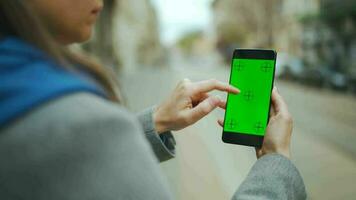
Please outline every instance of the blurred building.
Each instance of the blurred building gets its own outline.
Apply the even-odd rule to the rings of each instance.
[[[281,4],[282,0],[268,0],[270,1],[262,0],[215,0],[212,5],[214,18],[214,23],[216,28],[218,43],[219,45],[234,44],[239,46],[260,47],[273,46],[273,32],[276,26],[279,22],[281,10]]]
[[[221,53],[229,60],[232,50],[237,47],[250,48],[273,48],[280,52],[284,52],[301,60],[307,68],[323,68],[328,69],[324,72],[318,69],[318,76],[325,76],[321,79],[329,79],[328,74],[342,73],[356,77],[355,54],[356,44],[356,1],[352,0],[214,0],[212,6],[217,42],[217,46]],[[348,78],[341,78],[346,81]]]
[[[126,71],[131,71],[144,66],[154,66],[161,65],[163,61],[163,49],[160,42],[158,28],[156,13],[149,0],[138,0],[134,1],[118,0],[104,0],[105,6],[103,11],[96,25],[94,36],[91,40],[82,47],[95,56],[106,65],[114,67],[117,69],[120,68]]]
[[[306,54],[302,47],[303,39],[303,35],[308,35],[305,31],[304,25],[300,21],[304,18],[310,16],[315,16],[319,12],[320,6],[320,0],[284,0],[280,5],[280,18],[275,28],[274,35],[274,46],[278,51],[282,52],[286,52],[295,56],[301,57],[304,54]],[[309,35],[315,39],[315,35]]]
[[[282,10],[282,0],[226,0],[214,0],[212,6],[214,24],[216,31],[216,36],[217,46],[219,50],[228,61],[232,50],[237,47],[248,48],[273,48],[275,43],[275,31],[280,22]]]
[[[233,44],[236,46],[254,48],[260,47],[265,48],[275,48],[280,51],[293,53],[294,54],[300,54],[301,35],[303,30],[303,25],[298,21],[302,16],[311,15],[319,10],[319,0],[262,0],[216,0],[213,2],[214,22],[216,28],[217,36],[219,45],[225,45]]]
[[[308,65],[314,66],[321,65],[329,68],[334,71],[346,73],[352,69],[356,68],[355,62],[356,36],[356,2],[351,0],[319,0],[319,8],[316,14],[311,16],[306,16],[301,22],[303,26],[303,50],[305,50],[304,58]]]

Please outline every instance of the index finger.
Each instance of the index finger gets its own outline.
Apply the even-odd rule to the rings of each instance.
[[[195,83],[195,92],[201,93],[205,93],[209,92],[213,90],[226,91],[224,92],[234,93],[236,94],[240,92],[240,90],[233,86],[228,84],[214,79],[209,79],[211,80],[207,80]]]

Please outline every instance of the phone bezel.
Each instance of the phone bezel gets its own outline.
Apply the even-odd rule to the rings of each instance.
[[[231,65],[229,82],[231,82],[232,69],[233,59],[237,58],[250,59],[257,59],[274,60],[275,62],[273,70],[273,74],[271,91],[271,93],[273,88],[275,75],[276,63],[277,54],[276,51],[272,50],[258,49],[235,49],[233,53],[233,55]],[[224,131],[223,129],[222,140],[222,141],[226,143],[243,145],[257,147],[261,147],[263,143],[264,136],[260,136],[251,134],[243,133],[232,132]],[[269,120],[269,118],[271,106],[271,100],[270,98],[269,109],[269,110],[267,114],[267,123]],[[226,106],[227,107],[229,102],[228,101]],[[225,113],[225,118],[226,116],[226,111]],[[225,122],[224,125],[225,127]]]

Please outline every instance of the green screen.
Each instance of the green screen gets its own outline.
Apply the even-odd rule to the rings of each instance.
[[[253,135],[264,136],[267,124],[269,109],[275,62],[274,60],[250,59],[241,59],[233,59],[230,80],[230,84],[240,89],[241,93],[236,95],[232,94],[228,94],[227,106],[225,115],[224,130],[226,132],[249,134]]]

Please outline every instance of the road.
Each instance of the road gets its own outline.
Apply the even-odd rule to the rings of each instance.
[[[276,85],[288,103],[290,111],[294,117],[294,129],[292,141],[292,159],[300,171],[304,179],[308,192],[308,199],[353,199],[356,194],[356,136],[356,98],[352,96],[329,91],[310,88],[293,83],[277,80]],[[229,199],[243,180],[256,160],[254,150],[248,147],[224,144],[221,140],[222,129],[217,125],[216,120],[224,115],[223,110],[216,110],[207,117],[191,127],[174,133],[177,141],[177,154],[176,158],[161,164],[162,170],[166,176],[176,199],[188,200],[205,199]],[[229,75],[228,67],[224,67],[213,60],[204,59],[185,62],[181,61],[175,62],[167,69],[146,68],[136,72],[131,72],[121,76],[122,89],[126,97],[128,107],[134,111],[138,111],[146,107],[160,102],[167,97],[181,78],[188,78],[194,81],[212,78],[216,78],[223,81],[228,81]],[[225,94],[216,93],[225,98]]]

